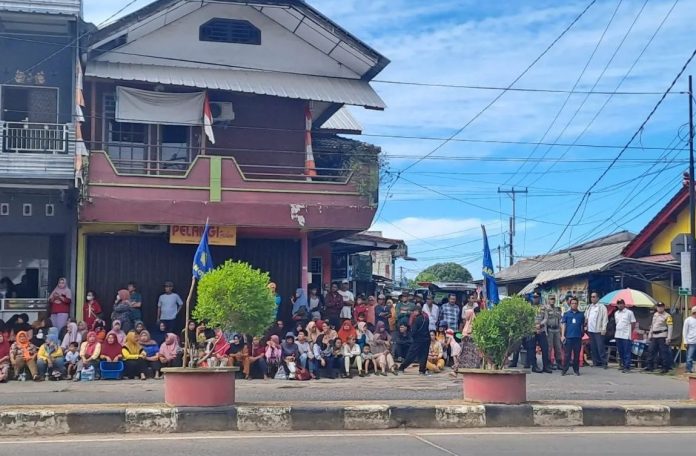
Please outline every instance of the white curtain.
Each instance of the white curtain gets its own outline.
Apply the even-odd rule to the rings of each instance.
[[[178,93],[158,92],[122,87],[117,87],[116,96],[116,121],[121,122],[156,124],[191,125],[202,125],[205,92],[187,93]]]

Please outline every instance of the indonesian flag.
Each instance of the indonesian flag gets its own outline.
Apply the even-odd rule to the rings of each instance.
[[[210,106],[209,98],[207,92],[205,96],[203,115],[203,119],[204,131],[209,141],[213,144],[215,144],[215,139],[213,129],[212,127],[213,123],[213,118]]]

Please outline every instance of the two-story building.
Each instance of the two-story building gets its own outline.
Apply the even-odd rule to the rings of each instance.
[[[81,25],[81,0],[50,0],[36,1],[4,0],[0,4],[0,277],[3,281],[2,298],[36,299],[43,303],[59,278],[64,276],[73,284],[76,256],[77,203],[75,183],[75,129],[78,44]],[[32,308],[37,310],[36,303],[2,301],[8,312]]]
[[[309,259],[322,257],[332,241],[369,228],[376,211],[379,178],[378,147],[337,136],[360,129],[345,106],[382,110],[386,106],[368,82],[388,64],[387,59],[301,0],[215,1],[159,0],[92,34],[86,52],[84,137],[91,152],[80,211],[78,278],[78,309],[87,288],[96,290],[108,315],[113,294],[130,280],[138,280],[144,300],[145,321],[153,322],[156,316],[156,300],[164,280],[174,280],[180,293],[186,295],[191,278],[191,263],[202,226],[208,221],[215,231],[211,233],[212,255],[216,265],[228,259],[242,260],[269,273],[288,306],[290,293],[299,287],[306,287],[314,270]],[[329,272],[330,259],[322,267]]]

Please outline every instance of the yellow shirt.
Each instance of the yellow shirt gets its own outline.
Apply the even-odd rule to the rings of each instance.
[[[37,357],[42,360],[48,362],[49,356],[46,350],[46,344],[43,344],[39,349]],[[64,357],[64,355],[61,347],[57,346],[55,350],[50,354],[50,357],[53,359]]]

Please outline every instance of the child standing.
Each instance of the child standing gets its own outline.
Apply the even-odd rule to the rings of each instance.
[[[68,350],[65,355],[66,369],[68,379],[72,379],[75,374],[77,370],[77,364],[79,360],[79,353],[78,349],[79,347],[77,342],[71,342],[68,347]]]

